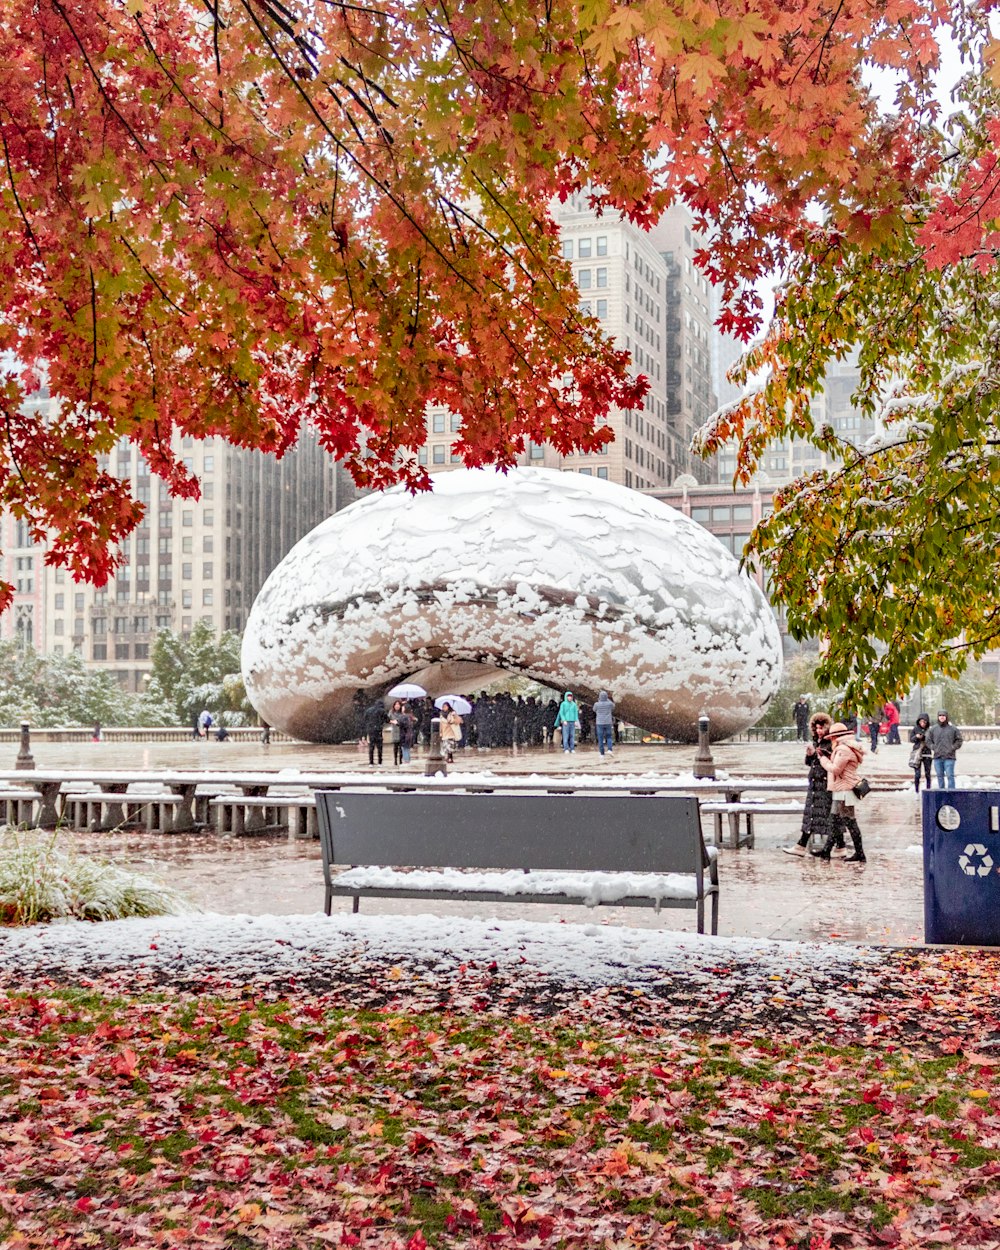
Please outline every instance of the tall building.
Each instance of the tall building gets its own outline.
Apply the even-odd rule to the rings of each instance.
[[[705,482],[715,475],[708,463],[690,454],[693,431],[710,416],[716,405],[711,381],[712,289],[692,263],[700,243],[683,208],[672,209],[650,233],[614,216],[598,217],[588,205],[586,195],[578,195],[552,207],[561,230],[563,257],[572,263],[582,307],[600,320],[607,334],[632,355],[634,374],[645,374],[651,385],[641,410],[613,410],[608,419],[616,440],[600,453],[561,456],[547,445],[530,445],[521,463],[591,474],[638,490],[667,486],[681,472]],[[458,417],[439,406],[428,409],[428,438],[418,457],[435,474],[461,465],[452,448],[459,426]]]
[[[132,444],[123,438],[104,460],[103,468],[131,482],[132,494],[146,506],[146,515],[123,545],[124,561],[103,589],[75,582],[65,570],[45,564],[46,545],[32,543],[25,524],[5,514],[0,524],[4,576],[16,587],[12,609],[0,617],[0,638],[16,640],[47,655],[79,653],[89,667],[109,671],[127,690],[140,690],[149,671],[152,641],[161,628],[186,633],[201,619],[217,630],[240,630],[263,581],[296,541],[322,520],[357,497],[353,481],[306,432],[282,460],[230,445],[218,436],[204,441],[180,438],[176,450],[202,483],[198,502],[173,498]]]
[[[816,427],[829,423],[839,437],[859,446],[877,432],[878,425],[875,419],[864,414],[852,403],[852,396],[859,383],[859,371],[853,360],[832,363],[827,372],[823,389],[811,399],[811,414]],[[822,469],[835,467],[839,462],[812,444],[800,439],[788,439],[772,444],[766,449],[754,481],[763,486],[777,486]],[[736,468],[736,447],[732,444],[716,456],[719,483],[732,483]]]

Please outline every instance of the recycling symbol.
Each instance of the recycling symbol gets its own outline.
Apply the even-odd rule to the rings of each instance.
[[[993,860],[983,844],[967,844],[958,862],[964,874],[970,876],[987,877],[993,869]]]

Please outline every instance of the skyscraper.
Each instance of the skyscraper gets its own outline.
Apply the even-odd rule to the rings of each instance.
[[[45,545],[32,543],[26,524],[4,516],[1,537],[5,577],[16,587],[12,609],[0,617],[0,636],[54,655],[78,653],[88,666],[110,671],[127,690],[142,690],[155,634],[163,628],[186,633],[201,619],[217,630],[241,630],[250,607],[265,578],[301,536],[357,495],[351,479],[307,431],[282,460],[233,446],[218,437],[199,442],[189,437],[177,441],[176,451],[202,482],[199,501],[174,499],[128,440],[121,440],[106,459],[105,468],[130,482],[133,495],[146,506],[145,518],[123,545],[123,562],[103,589],[74,582],[65,570],[45,565]]]

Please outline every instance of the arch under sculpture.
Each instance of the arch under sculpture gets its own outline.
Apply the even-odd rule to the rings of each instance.
[[[607,689],[623,719],[676,740],[696,741],[699,713],[711,716],[713,737],[727,736],[755,722],[778,687],[781,670],[780,636],[773,614],[761,591],[714,536],[669,506],[613,484],[578,474],[523,468],[504,475],[488,470],[459,470],[436,477],[433,492],[413,497],[400,488],[364,498],[326,520],[299,542],[269,577],[251,610],[243,642],[242,667],[249,698],[265,721],[307,741],[334,742],[354,733],[356,700],[372,701],[395,683],[431,666],[441,666],[441,693],[450,679],[475,690],[485,679],[470,663],[517,672],[590,701]]]

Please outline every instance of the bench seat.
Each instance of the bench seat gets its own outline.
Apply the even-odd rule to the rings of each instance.
[[[560,901],[594,907],[602,905],[680,906],[697,899],[697,883],[694,875],[611,872],[559,872],[547,870],[478,872],[455,869],[425,870],[406,870],[390,868],[350,868],[336,875],[334,882],[334,895],[355,897],[360,891],[370,896],[397,897],[419,897],[423,895],[495,901]]]
[[[220,833],[231,833],[236,836],[287,831],[289,838],[303,838],[316,836],[316,799],[311,793],[257,795],[229,794],[218,795],[208,801],[208,807],[214,814],[215,829]]]
[[[801,816],[803,809],[803,803],[793,800],[784,802],[743,800],[739,802],[710,801],[701,803],[701,813],[714,816],[714,842],[716,847],[723,846],[723,816],[729,817],[730,826],[730,847],[735,850],[742,845],[752,849],[755,844],[754,818],[758,815],[774,815]],[[739,832],[739,820],[742,815],[745,821],[746,836],[741,838]]]

